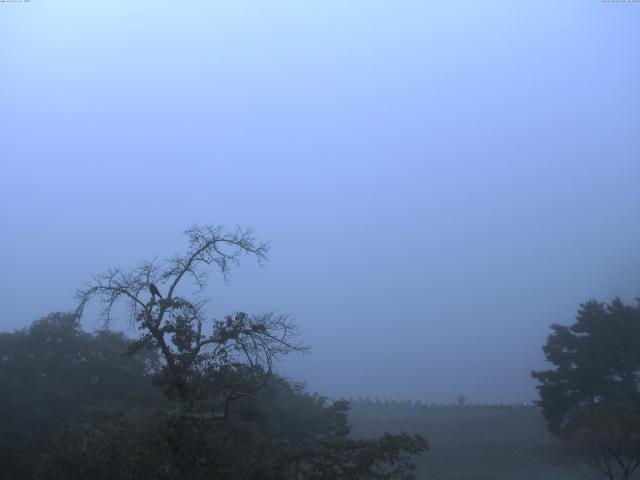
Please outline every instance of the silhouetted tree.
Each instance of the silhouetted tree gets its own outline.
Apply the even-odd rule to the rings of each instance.
[[[605,304],[591,300],[581,305],[574,324],[569,327],[555,324],[551,326],[552,331],[543,349],[547,359],[555,368],[546,371],[532,372],[532,376],[538,380],[539,402],[550,430],[555,435],[578,445],[587,456],[587,462],[612,480],[616,478],[628,479],[640,464],[640,307],[626,305],[618,298],[614,298],[611,303]]]
[[[189,246],[186,254],[174,256],[163,262],[147,261],[129,271],[111,270],[104,274],[96,276],[94,284],[78,292],[79,301],[78,316],[89,300],[95,297],[102,302],[105,321],[108,325],[114,305],[123,300],[128,306],[131,318],[138,326],[142,336],[131,345],[132,352],[144,347],[157,351],[163,358],[164,363],[155,380],[169,398],[179,400],[181,412],[175,414],[200,418],[227,419],[231,402],[243,396],[253,395],[265,377],[271,374],[273,361],[291,352],[305,352],[307,348],[294,342],[298,332],[294,322],[285,315],[266,314],[250,316],[242,312],[229,315],[220,320],[207,321],[203,310],[204,300],[190,300],[177,294],[183,281],[191,278],[201,290],[205,287],[209,266],[215,266],[226,277],[243,255],[252,255],[260,262],[265,261],[269,248],[268,244],[256,242],[250,230],[239,230],[229,235],[220,227],[194,226],[185,232],[188,238]],[[166,293],[161,297],[157,285],[165,286]],[[146,298],[145,293],[153,285],[151,298]]]
[[[347,438],[346,401],[328,405],[318,397],[312,397],[273,373],[273,362],[290,353],[306,352],[307,348],[296,341],[299,329],[287,315],[233,313],[219,320],[206,321],[203,300],[187,298],[178,294],[191,279],[202,292],[210,269],[214,266],[225,278],[244,255],[254,256],[260,262],[266,260],[269,244],[256,242],[250,229],[227,233],[221,227],[194,226],[186,231],[188,246],[186,254],[173,256],[165,261],[146,261],[132,270],[111,270],[94,278],[94,282],[78,292],[79,305],[77,315],[81,315],[87,302],[94,298],[101,302],[106,326],[116,304],[122,301],[128,308],[130,318],[140,330],[140,337],[131,343],[130,352],[135,353],[140,349],[149,349],[161,355],[162,364],[153,379],[171,405],[164,413],[163,426],[152,422],[145,428],[164,434],[158,438],[160,455],[146,455],[153,465],[144,476],[138,471],[136,478],[232,479],[333,478],[364,478],[368,474],[383,473],[387,476],[369,478],[412,478],[409,472],[397,462],[426,450],[426,442],[420,437],[386,435],[378,440],[356,441]],[[120,419],[94,429],[87,458],[78,465],[103,464],[105,472],[130,471],[135,461],[126,453],[138,451],[147,438],[144,434],[121,442],[108,441],[120,432],[139,431],[113,425],[127,425],[128,419]],[[73,429],[65,437],[65,445],[86,445],[86,431]],[[74,467],[72,475],[61,461],[59,470],[69,478],[85,478],[90,474]],[[361,476],[337,475],[330,472],[356,472]],[[322,466],[330,461],[337,462],[331,471]],[[72,449],[56,458],[67,458]],[[99,439],[109,442],[104,447]],[[344,447],[345,455],[337,455]]]

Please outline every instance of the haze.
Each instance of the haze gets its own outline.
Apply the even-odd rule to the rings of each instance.
[[[0,330],[21,329],[48,312],[72,310],[74,289],[110,266],[133,266],[142,258],[166,257],[185,248],[181,231],[193,223],[252,226],[260,240],[272,241],[270,261],[262,269],[247,260],[227,284],[215,277],[208,288],[212,317],[235,311],[278,311],[294,315],[313,354],[288,359],[279,369],[327,395],[453,401],[461,392],[474,402],[521,402],[537,398],[529,372],[545,365],[541,349],[551,323],[571,323],[578,304],[591,296],[605,301],[617,294],[630,303],[640,292],[640,5],[632,3],[603,3],[597,0],[517,2],[335,1],[50,2],[0,3],[0,292]],[[88,329],[100,325],[94,313],[83,318]]]

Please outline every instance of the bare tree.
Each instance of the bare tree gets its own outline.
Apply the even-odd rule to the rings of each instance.
[[[585,455],[586,463],[611,480],[628,480],[640,466],[640,412],[636,405],[619,405],[617,406],[607,406],[585,415],[582,424],[575,437],[580,451]]]
[[[140,336],[131,346],[132,351],[142,348],[150,348],[160,352],[164,361],[163,367],[156,377],[156,382],[167,397],[177,401],[176,415],[215,420],[223,420],[229,417],[231,403],[234,399],[253,395],[271,375],[274,361],[291,352],[305,352],[308,348],[296,342],[298,330],[294,321],[287,316],[270,313],[251,316],[239,311],[220,320],[205,321],[204,299],[187,299],[177,294],[184,283],[193,283],[202,293],[211,270],[217,270],[227,280],[232,269],[239,265],[242,256],[254,256],[261,265],[267,258],[270,244],[256,242],[251,229],[239,229],[229,234],[222,226],[194,226],[185,231],[189,247],[184,255],[176,255],[164,261],[156,259],[142,262],[138,267],[128,270],[113,269],[93,277],[93,282],[77,292],[79,303],[76,314],[80,316],[88,302],[95,298],[100,302],[105,323],[109,327],[114,307],[123,302],[131,319],[140,329]]]

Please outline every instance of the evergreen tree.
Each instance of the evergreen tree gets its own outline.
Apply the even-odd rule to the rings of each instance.
[[[556,436],[579,444],[589,463],[611,479],[618,478],[627,479],[640,464],[640,306],[625,305],[619,298],[614,298],[608,305],[592,299],[580,305],[574,324],[570,326],[552,325],[550,334],[543,349],[547,360],[555,367],[549,370],[532,372],[532,376],[539,381],[538,389],[540,396],[539,402],[550,430]]]

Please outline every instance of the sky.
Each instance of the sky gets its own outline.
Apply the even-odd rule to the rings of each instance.
[[[235,311],[288,313],[296,319],[313,353],[284,360],[280,371],[331,397],[365,396],[451,402],[462,392],[472,402],[529,402],[537,397],[530,370],[545,368],[542,350],[551,323],[572,324],[579,303],[593,297],[604,302],[616,295],[631,303],[640,293],[640,3],[590,0],[518,2],[506,1],[190,1],[58,1],[0,2],[0,330],[22,329],[48,312],[74,309],[74,292],[94,275],[114,266],[129,267],[146,258],[165,258],[186,248],[182,231],[193,223],[254,227],[258,239],[272,242],[270,261],[261,269],[248,259],[227,284],[215,277],[207,288],[212,318]],[[99,320],[92,310],[82,319],[87,329],[98,328]],[[133,331],[124,320],[115,327]]]

